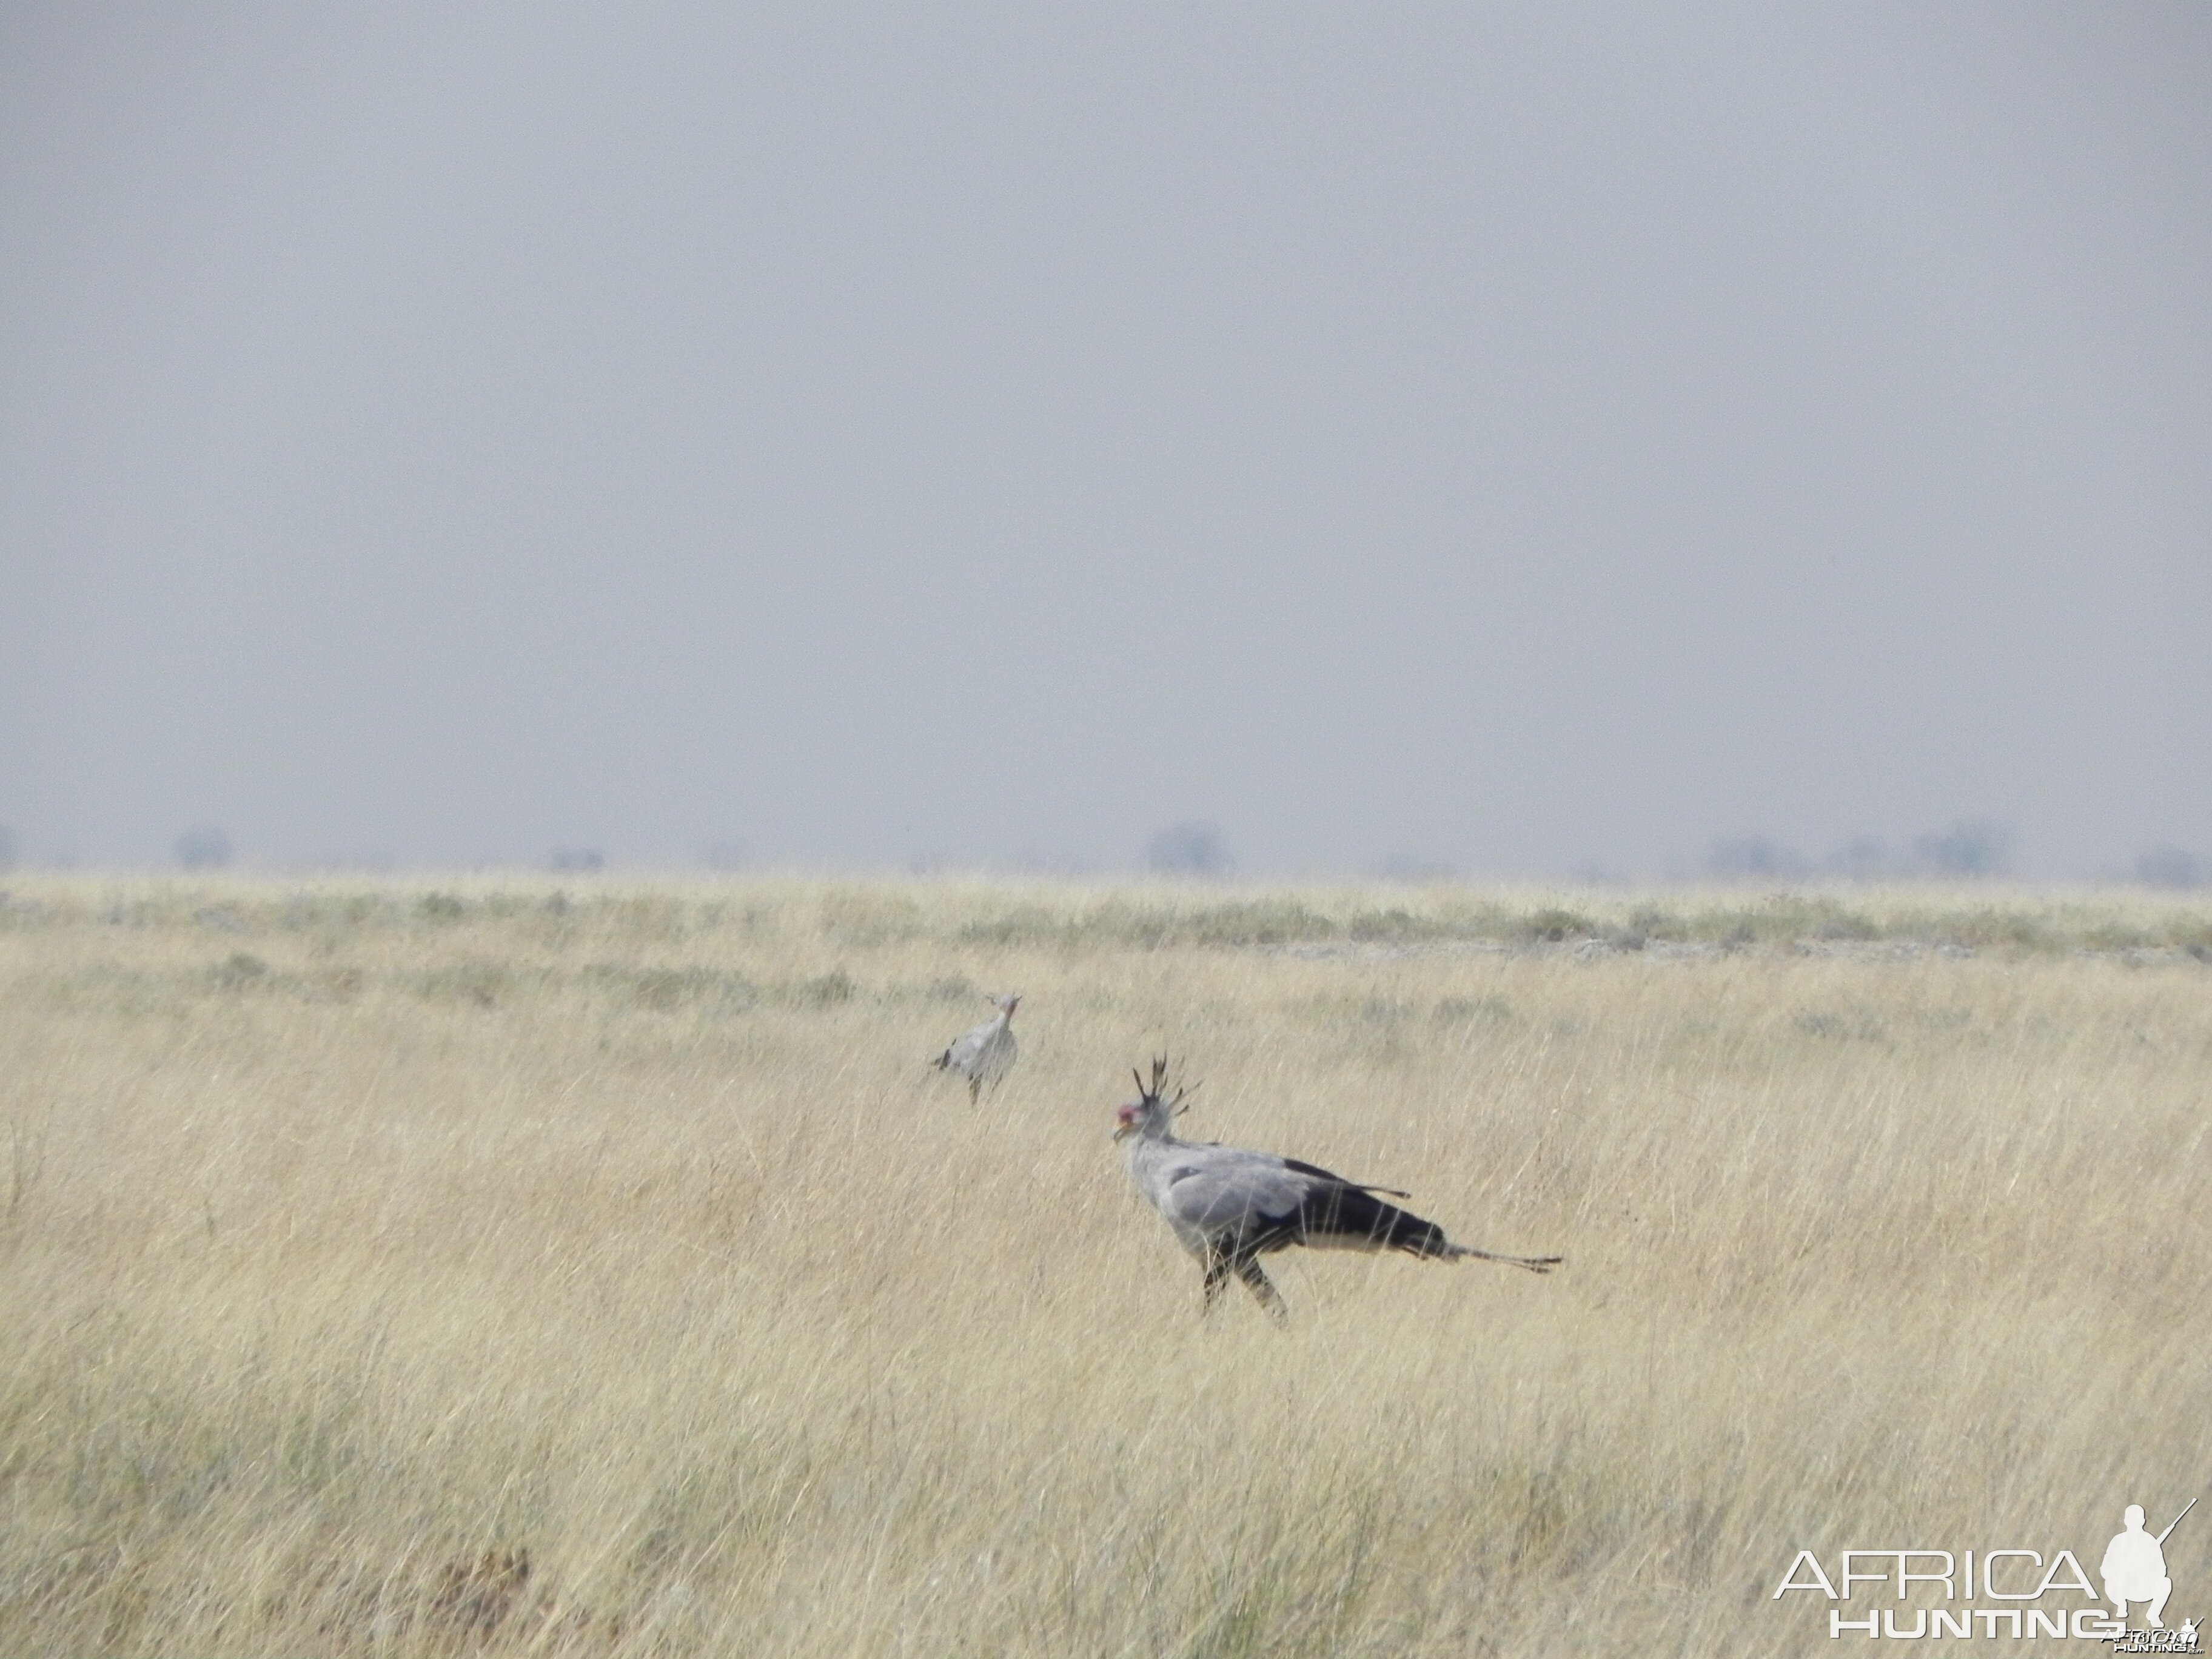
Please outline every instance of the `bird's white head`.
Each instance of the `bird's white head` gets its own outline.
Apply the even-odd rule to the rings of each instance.
[[[1023,999],[1021,994],[1016,993],[1001,995],[992,999],[993,1003],[1009,1021]]]
[[[1169,1134],[1174,1119],[1188,1109],[1188,1089],[1178,1086],[1171,1098],[1165,1091],[1169,1061],[1164,1055],[1153,1060],[1152,1079],[1149,1086],[1140,1073],[1133,1073],[1141,1094],[1137,1102],[1121,1106],[1117,1111],[1117,1127],[1112,1138],[1117,1142],[1132,1134],[1158,1137]]]

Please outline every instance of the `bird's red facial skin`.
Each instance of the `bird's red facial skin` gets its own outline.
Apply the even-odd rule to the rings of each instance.
[[[1117,1128],[1114,1137],[1116,1140],[1133,1131],[1140,1108],[1130,1105],[1123,1105],[1117,1112]]]

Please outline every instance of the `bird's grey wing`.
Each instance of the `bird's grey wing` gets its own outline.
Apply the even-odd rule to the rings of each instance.
[[[1158,1207],[1179,1231],[1188,1230],[1212,1237],[1241,1236],[1249,1243],[1269,1229],[1294,1222],[1309,1188],[1309,1178],[1274,1156],[1225,1146],[1182,1147],[1168,1168]]]
[[[942,1063],[956,1069],[964,1069],[972,1064],[982,1048],[990,1032],[991,1027],[988,1023],[970,1030],[954,1040],[946,1050]]]
[[[1372,1190],[1316,1166],[1266,1154],[1218,1146],[1191,1151],[1206,1154],[1180,1161],[1161,1206],[1181,1231],[1189,1228],[1218,1246],[1243,1251],[1267,1251],[1294,1243],[1318,1249],[1399,1249],[1423,1256],[1448,1256],[1456,1251],[1437,1224],[1376,1197]]]

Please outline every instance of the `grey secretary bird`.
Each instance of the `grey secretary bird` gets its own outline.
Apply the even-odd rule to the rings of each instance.
[[[972,1105],[986,1086],[995,1087],[1012,1068],[1019,1052],[1010,1023],[1022,997],[1018,993],[991,999],[1000,1012],[995,1018],[969,1030],[953,1041],[933,1062],[936,1068],[959,1074],[968,1079]]]
[[[1173,1134],[1173,1120],[1185,1109],[1186,1090],[1166,1097],[1167,1060],[1155,1060],[1150,1085],[1139,1075],[1139,1101],[1120,1108],[1115,1140],[1130,1139],[1127,1161],[1135,1185],[1204,1268],[1204,1310],[1209,1312],[1232,1273],[1279,1322],[1286,1316],[1285,1305],[1257,1258],[1292,1245],[1366,1250],[1397,1249],[1423,1259],[1452,1261],[1468,1256],[1546,1273],[1564,1259],[1558,1255],[1528,1257],[1498,1254],[1451,1243],[1441,1227],[1378,1197],[1407,1197],[1404,1192],[1352,1182],[1299,1160],[1218,1144],[1187,1142]]]

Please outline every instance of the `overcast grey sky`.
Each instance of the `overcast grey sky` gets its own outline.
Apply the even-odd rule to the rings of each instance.
[[[2160,841],[2212,851],[2212,7],[2164,6],[1328,7],[1194,0],[1149,7],[6,6],[0,15],[0,817],[28,859],[155,864],[188,825],[222,825],[246,863],[541,864],[554,846],[599,848],[616,866],[688,863],[720,842],[769,865],[1132,865],[1163,823],[1213,820],[1250,872],[1358,872],[1395,853],[1499,875],[1680,867],[1717,838],[1759,831],[1809,851],[1983,817],[2012,827],[2027,872],[2088,874]]]

